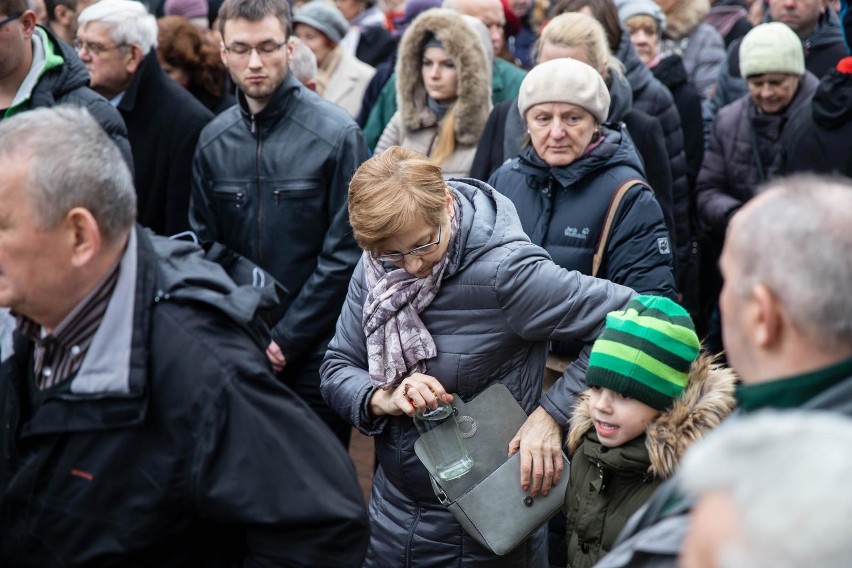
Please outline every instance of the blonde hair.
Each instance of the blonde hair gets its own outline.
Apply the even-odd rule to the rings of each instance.
[[[457,120],[455,115],[456,107],[456,103],[454,102],[440,122],[437,141],[434,151],[431,152],[431,158],[436,164],[441,165],[454,154],[456,143],[455,128]]]
[[[558,46],[577,48],[584,47],[589,59],[586,63],[605,76],[611,54],[604,29],[598,21],[587,14],[576,12],[562,13],[551,20],[543,30],[535,49],[535,59],[539,60],[542,47],[546,42]]]
[[[632,34],[639,30],[642,30],[651,35],[657,36],[661,36],[661,30],[657,20],[652,16],[644,14],[637,14],[627,19],[624,24],[629,34]]]
[[[419,220],[435,226],[439,225],[443,220],[448,189],[443,179],[440,167],[431,160],[418,152],[397,146],[392,146],[363,163],[352,177],[349,187],[348,202],[349,217],[355,238],[361,248],[368,251],[374,251],[386,240],[408,229]]]

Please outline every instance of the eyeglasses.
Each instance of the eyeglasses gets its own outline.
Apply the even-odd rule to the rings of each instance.
[[[115,49],[119,49],[127,46],[126,43],[117,44],[110,46],[95,42],[89,42],[76,38],[72,43],[73,47],[79,52],[83,51],[84,49],[89,53],[93,55],[99,56],[108,51]]]
[[[437,249],[442,237],[442,226],[439,224],[437,235],[437,239],[433,242],[420,246],[416,247],[405,253],[391,253],[375,256],[376,260],[383,262],[398,262],[403,261],[405,256],[412,256],[417,257],[432,253]]]
[[[0,20],[0,28],[22,16],[24,12],[18,12],[2,20]]]
[[[254,46],[241,43],[234,43],[230,45],[223,45],[226,52],[238,58],[245,58],[249,57],[252,51],[256,51],[259,57],[263,58],[266,56],[270,56],[278,51],[287,44],[287,39],[279,43],[271,40],[269,40]]]

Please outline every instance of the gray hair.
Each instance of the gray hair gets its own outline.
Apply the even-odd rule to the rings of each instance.
[[[852,186],[848,179],[809,175],[800,175],[770,182],[763,189],[764,195],[752,206],[746,205],[729,244],[740,280],[733,290],[742,296],[748,295],[755,284],[762,284],[772,291],[794,323],[808,333],[810,337],[829,351],[852,348],[852,295],[843,291],[852,289]]]
[[[0,122],[0,160],[29,160],[27,191],[39,225],[44,228],[54,227],[75,207],[85,208],[93,215],[106,242],[113,243],[134,225],[136,214],[136,196],[132,176],[120,150],[87,110],[75,106],[62,105],[51,108],[41,108],[22,113]]]
[[[120,45],[138,45],[145,56],[157,46],[157,39],[158,29],[155,17],[148,12],[142,3],[134,0],[100,0],[84,9],[78,16],[78,24],[80,28],[91,22],[100,22],[108,28],[113,41]]]
[[[852,555],[852,541],[849,537],[849,520],[852,516],[852,491],[847,491],[852,462],[852,454],[846,450],[852,446],[852,420],[840,414],[766,411],[742,418],[734,418],[688,450],[681,463],[679,478],[681,487],[694,497],[718,490],[731,498],[742,527],[742,538],[726,545],[719,552],[718,568],[790,568],[808,566],[823,568],[846,568]]]
[[[311,80],[315,80],[317,75],[317,65],[316,56],[310,48],[296,36],[292,36],[289,41],[293,42],[294,45],[293,54],[289,61],[289,67],[295,77],[303,84]]]

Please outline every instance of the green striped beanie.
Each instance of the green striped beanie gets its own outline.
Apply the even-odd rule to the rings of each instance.
[[[623,311],[610,312],[607,316],[605,326],[593,347],[586,376],[586,383],[590,386],[603,387],[635,399],[657,410],[666,410],[683,391],[687,384],[690,368],[701,347],[689,314],[680,306],[668,298],[646,295],[641,295],[632,299]]]

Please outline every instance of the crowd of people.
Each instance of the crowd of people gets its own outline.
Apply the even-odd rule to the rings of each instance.
[[[314,566],[745,567],[844,566],[852,551],[842,525],[852,503],[831,496],[850,459],[813,439],[852,437],[852,303],[842,291],[852,286],[852,12],[821,0],[385,0],[0,0],[0,424],[0,566]],[[441,489],[415,454],[415,415],[457,398],[469,401],[496,382],[506,386],[528,416],[504,451],[519,458],[518,484],[533,500],[569,477],[562,511],[507,554],[498,555],[467,533],[435,492]],[[376,470],[366,504],[347,451],[353,429],[373,439]],[[789,515],[832,520],[814,524],[804,545]]]

